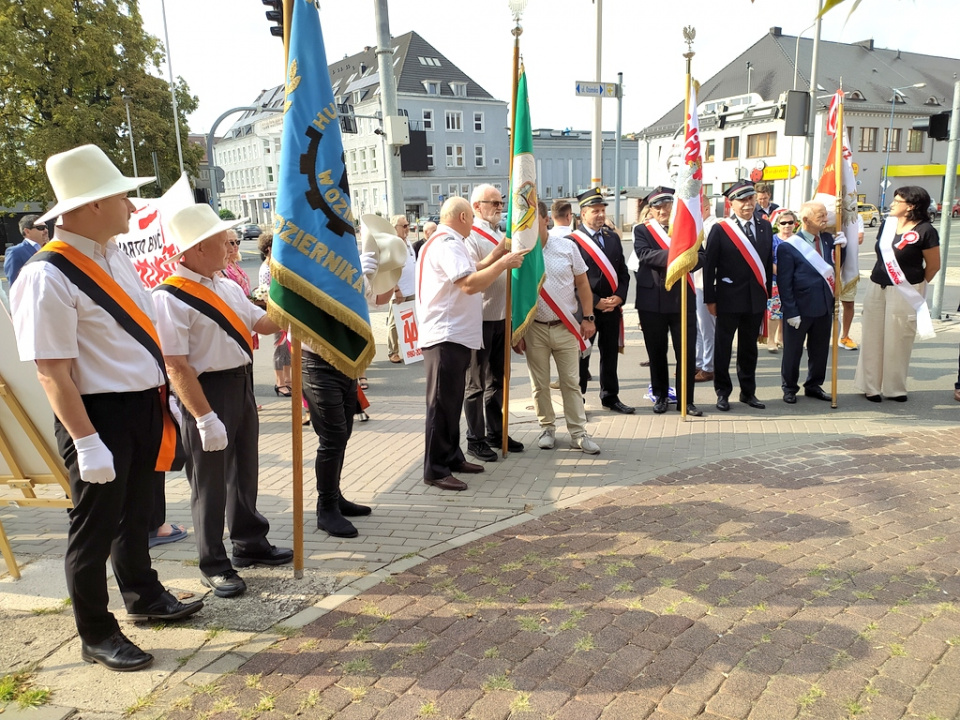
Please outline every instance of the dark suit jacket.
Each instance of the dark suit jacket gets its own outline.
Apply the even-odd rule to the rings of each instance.
[[[634,273],[637,282],[636,295],[636,309],[642,311],[665,313],[679,313],[681,309],[681,285],[686,286],[688,295],[687,312],[696,312],[696,296],[686,280],[676,281],[670,291],[665,290],[665,282],[669,251],[662,248],[645,224],[639,224],[634,227],[634,249],[640,263],[640,269]],[[705,250],[701,245],[695,270],[702,266],[705,256]]]
[[[769,221],[771,214],[781,206],[775,203],[771,203],[769,209],[769,213],[764,212],[761,208],[757,205],[754,212],[754,216],[755,220],[765,220]]]
[[[4,262],[4,272],[7,278],[8,286],[12,286],[23,266],[37,251],[35,247],[28,241],[25,238],[22,242],[10,248],[6,251]]]
[[[781,243],[778,249],[778,265],[777,280],[784,320],[795,317],[819,317],[832,313],[834,308],[834,297],[827,282],[799,252],[787,243]],[[833,266],[834,239],[829,233],[824,232],[820,234],[822,255],[827,262]],[[844,256],[841,250],[841,263]]]
[[[761,288],[757,282],[753,272],[722,226],[722,220],[713,226],[708,237],[704,271],[704,303],[716,303],[717,313],[758,313],[765,312],[772,285],[772,228],[769,222],[755,219],[754,224],[756,229],[755,246],[766,274],[766,288]]]
[[[589,283],[594,295],[594,305],[599,300],[615,294],[625,303],[629,282],[629,271],[626,266],[620,239],[615,232],[604,226],[602,230],[604,243],[603,250],[617,274],[618,287],[615,293],[597,264],[588,253],[577,245],[587,266],[587,275]],[[577,229],[591,235],[593,234],[581,224]],[[576,239],[570,237],[571,241],[577,243]]]

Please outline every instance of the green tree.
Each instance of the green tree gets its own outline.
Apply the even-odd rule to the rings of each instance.
[[[219,211],[219,215],[221,219],[226,221],[237,220],[236,215],[232,211],[227,208],[223,208]]]
[[[0,72],[4,79],[0,87],[0,206],[22,201],[53,200],[53,195],[42,168],[48,156],[88,142],[99,145],[125,173],[133,174],[124,95],[128,96],[140,175],[154,175],[152,153],[156,152],[160,180],[164,190],[180,176],[169,85],[158,74],[163,55],[159,40],[144,32],[137,0],[7,0],[0,4]],[[202,148],[188,144],[186,115],[196,109],[197,101],[181,77],[176,86],[185,169],[195,175],[202,156]],[[142,189],[145,195],[158,194],[161,190],[154,183]]]

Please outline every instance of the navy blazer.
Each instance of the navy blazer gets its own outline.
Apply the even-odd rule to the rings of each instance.
[[[686,279],[676,282],[669,292],[665,288],[669,250],[662,248],[648,227],[641,223],[634,227],[634,249],[640,264],[639,270],[635,271],[636,284],[636,310],[663,313],[680,313],[681,309],[680,285],[686,286],[688,295],[687,313],[696,312],[696,296]],[[702,266],[706,251],[701,244],[694,271]]]
[[[38,251],[26,238],[22,242],[9,248],[6,252],[4,262],[4,270],[8,283],[8,287],[12,285],[16,279],[24,265]]]
[[[621,305],[625,302],[629,283],[629,271],[626,266],[620,237],[611,229],[604,225],[601,229],[603,240],[603,251],[611,263],[617,275],[618,288],[615,293],[598,265],[573,237],[568,236],[577,246],[587,266],[587,278],[594,295],[594,307],[600,299],[610,297],[615,294],[621,299]],[[581,224],[577,229],[591,236],[595,234]]]
[[[814,318],[833,313],[834,305],[834,295],[827,282],[795,248],[784,242],[777,249],[777,281],[781,303],[783,318],[803,317]],[[831,234],[822,231],[820,235],[822,253],[825,260],[833,267],[833,256],[834,240]],[[841,249],[841,263],[844,257],[843,249]]]
[[[757,282],[752,270],[722,226],[722,221],[715,224],[711,229],[707,239],[706,257],[703,268],[704,300],[706,304],[716,303],[716,313],[749,313],[754,314],[765,312],[772,285],[772,228],[769,222],[754,218],[755,234],[755,247],[765,271],[766,288],[762,288]]]

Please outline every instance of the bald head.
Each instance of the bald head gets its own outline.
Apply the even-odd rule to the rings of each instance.
[[[437,222],[429,221],[423,225],[423,234],[425,240],[430,238],[437,228]]]
[[[471,232],[473,220],[473,211],[470,204],[465,198],[457,197],[452,197],[445,201],[441,208],[440,215],[441,223],[455,230],[464,237],[468,236]]]

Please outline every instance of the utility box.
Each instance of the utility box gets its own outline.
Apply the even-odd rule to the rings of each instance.
[[[384,133],[388,144],[395,146],[403,146],[410,144],[410,135],[408,118],[403,116],[388,116],[383,119]]]
[[[786,105],[784,117],[785,126],[784,131],[784,136],[807,136],[809,119],[809,104],[810,96],[808,92],[792,90],[786,92]]]

